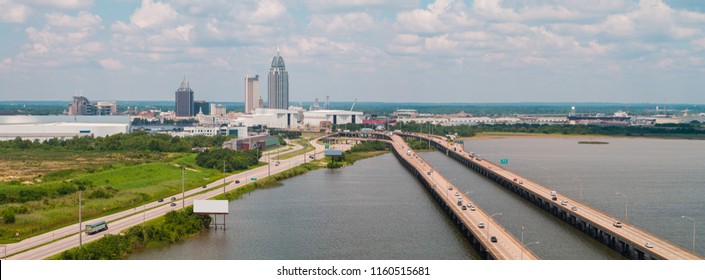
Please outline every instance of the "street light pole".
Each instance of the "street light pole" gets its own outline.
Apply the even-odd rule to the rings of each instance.
[[[531,245],[538,244],[540,244],[540,242],[538,241],[534,242],[532,242],[524,245],[524,248],[522,248],[521,253],[520,261],[521,260],[523,260],[523,252],[525,248],[528,249],[527,247]]]
[[[78,230],[79,238],[79,250],[83,249],[82,248],[82,206],[82,192],[83,191],[79,190],[79,232]]]
[[[625,201],[625,215],[624,213],[625,222],[628,222],[628,200],[626,196],[627,195],[622,194],[618,192],[617,191],[616,195],[620,195],[620,196],[624,197]]]
[[[186,167],[182,166],[182,208],[185,208],[185,168]]]
[[[692,248],[693,254],[696,254],[695,246],[696,228],[696,224],[695,219],[692,218],[687,216],[682,216],[682,218],[688,219],[692,221],[693,223],[693,233]]]
[[[490,220],[496,215],[500,215],[501,217],[502,213],[500,212],[498,213],[493,214],[488,218],[487,225],[487,233],[488,239],[491,239],[490,234],[490,226],[491,222]]]
[[[223,160],[223,188],[224,194],[223,192],[224,196],[226,192],[226,179],[225,164],[225,160]]]

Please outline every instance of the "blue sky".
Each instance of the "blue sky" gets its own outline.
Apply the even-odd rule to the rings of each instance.
[[[260,93],[266,101],[266,76],[278,45],[290,75],[290,100],[309,101],[329,95],[333,101],[440,102],[600,102],[705,103],[705,1],[693,0],[562,0],[478,0],[472,1],[354,0],[340,1],[318,0],[203,1],[193,0],[158,1],[28,0],[0,0],[0,29],[3,39],[0,45],[0,82],[4,86],[0,100],[69,100],[72,95],[81,92],[92,100],[171,100],[183,77],[187,77],[199,100],[243,102],[243,79],[246,74],[260,74]]]

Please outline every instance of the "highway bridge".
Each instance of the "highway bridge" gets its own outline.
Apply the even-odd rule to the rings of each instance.
[[[631,224],[619,221],[615,218],[561,193],[555,192],[549,187],[542,185],[502,167],[485,160],[471,152],[465,151],[461,145],[450,145],[446,138],[434,135],[411,133],[397,133],[400,137],[410,138],[429,142],[434,147],[469,168],[494,181],[537,206],[541,208],[630,259],[702,260],[702,257],[682,248]]]

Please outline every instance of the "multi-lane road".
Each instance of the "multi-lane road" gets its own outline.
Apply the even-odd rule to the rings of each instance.
[[[271,162],[267,165],[226,177],[225,180],[219,180],[211,183],[202,188],[196,188],[173,196],[175,200],[167,198],[162,202],[152,202],[138,207],[95,219],[107,221],[109,226],[108,230],[92,235],[78,235],[79,227],[78,223],[26,239],[14,244],[6,244],[6,253],[7,259],[44,259],[78,246],[80,242],[84,244],[98,239],[107,234],[117,234],[126,229],[144,222],[161,216],[170,211],[191,205],[194,200],[207,199],[242,186],[252,181],[253,178],[258,179],[267,177],[271,174],[275,174],[297,166],[311,160],[311,156],[317,159],[322,157],[324,147],[316,143],[321,138],[316,138],[310,142],[315,147],[315,151],[276,162]],[[294,149],[285,152],[294,152],[301,149]],[[172,202],[177,205],[171,206]]]
[[[444,138],[422,134],[409,134],[426,140],[430,140],[441,146],[446,147],[449,153],[453,153],[491,173],[536,196],[545,201],[549,201],[554,206],[584,221],[589,221],[593,226],[597,226],[610,234],[628,242],[641,251],[662,259],[700,260],[704,258],[693,253],[633,225],[620,221],[621,226],[615,226],[617,219],[561,193],[556,192],[556,199],[552,200],[552,189],[537,183],[527,178],[486,160],[480,159],[469,152],[463,151],[461,145],[455,145],[456,150],[448,147],[448,143]]]
[[[534,260],[539,258],[534,253],[529,250],[509,232],[498,223],[487,213],[478,206],[468,197],[457,189],[452,183],[414,151],[409,149],[408,146],[400,136],[396,135],[391,136],[393,148],[408,162],[429,182],[431,182],[436,193],[439,195],[466,227],[478,240],[487,251],[498,260]],[[461,201],[460,206],[457,201]],[[465,206],[465,211],[461,208]],[[472,204],[472,208],[468,206]]]

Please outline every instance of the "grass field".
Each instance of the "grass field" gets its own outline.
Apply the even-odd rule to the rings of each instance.
[[[44,176],[47,181],[30,186],[14,185],[0,185],[6,191],[11,188],[50,188],[63,183],[64,179],[91,181],[95,185],[83,192],[83,213],[84,221],[135,207],[162,197],[167,197],[181,192],[181,179],[182,173],[179,165],[184,165],[188,167],[185,173],[185,189],[191,189],[222,178],[222,171],[200,168],[195,163],[195,154],[185,154],[178,157],[168,156],[166,161],[135,164],[127,164],[123,163],[110,165],[91,173],[78,169],[69,169],[60,171]],[[20,239],[25,238],[73,223],[78,220],[78,193],[73,193],[62,196],[48,197],[38,200],[21,203],[7,203],[0,206],[0,214],[9,207],[20,208],[25,208],[27,213],[17,213],[15,223],[9,224],[2,223],[0,229],[0,242],[19,242],[14,233],[20,233]]]

